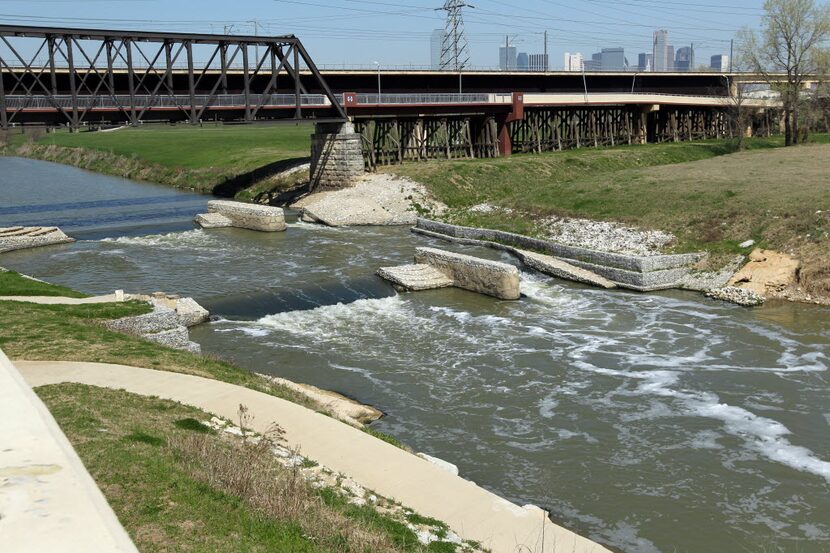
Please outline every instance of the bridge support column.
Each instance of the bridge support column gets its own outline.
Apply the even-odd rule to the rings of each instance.
[[[512,155],[513,145],[510,129],[507,117],[500,117],[496,119],[498,135],[497,134],[498,144],[498,152],[500,157],[508,157]]]
[[[355,132],[354,126],[350,121],[342,124],[337,123],[315,124],[315,132],[312,136],[310,173],[312,190],[320,187],[329,188],[342,188],[350,185],[365,172],[365,165],[362,151],[361,136]]]

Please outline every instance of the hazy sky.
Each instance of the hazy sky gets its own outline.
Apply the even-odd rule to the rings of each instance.
[[[445,0],[191,0],[0,0],[0,21],[7,23],[223,33],[228,24],[236,34],[253,34],[255,18],[260,33],[299,35],[319,64],[371,64],[376,60],[384,65],[429,64],[429,37],[432,30],[443,27],[444,12],[434,10]],[[638,52],[651,51],[652,31],[658,28],[668,29],[675,48],[695,44],[697,63],[706,63],[712,54],[729,53],[729,41],[742,26],[758,26],[763,0],[686,0],[678,2],[663,0],[469,0],[475,7],[465,11],[466,28],[472,52],[472,64],[479,66],[493,66],[498,64],[498,46],[504,44],[506,34],[521,52],[539,53],[543,52],[543,31],[548,30],[552,68],[561,67],[563,51],[581,52],[587,56],[603,47],[624,47],[629,60],[636,64]]]

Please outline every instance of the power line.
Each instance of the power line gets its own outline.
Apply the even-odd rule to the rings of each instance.
[[[442,43],[441,62],[441,70],[452,69],[459,71],[468,65],[470,57],[469,46],[464,30],[463,8],[474,8],[463,0],[446,0],[445,5],[438,10],[447,12],[444,35]]]

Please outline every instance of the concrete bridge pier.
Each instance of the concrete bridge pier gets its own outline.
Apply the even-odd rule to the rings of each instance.
[[[350,185],[365,172],[365,167],[360,134],[356,133],[352,121],[343,123],[321,123],[315,124],[315,132],[312,136],[310,173],[312,190],[320,188],[342,188]]]

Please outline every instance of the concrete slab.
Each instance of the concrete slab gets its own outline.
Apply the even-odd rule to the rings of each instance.
[[[0,233],[0,253],[24,249],[74,242],[74,239],[68,236],[56,227],[10,227],[3,229]]]
[[[432,248],[417,248],[415,260],[419,264],[428,264],[448,276],[454,282],[454,286],[505,300],[517,300],[521,298],[520,273],[518,269],[512,265]]]
[[[0,434],[0,550],[4,553],[32,553],[49,552],[72,553],[107,552],[138,553],[135,547],[57,423],[17,370],[0,350]]]
[[[514,249],[514,252],[524,264],[530,268],[547,275],[607,289],[613,289],[618,287],[615,283],[597,274],[587,270],[570,264],[551,256],[518,249]]]
[[[378,276],[392,283],[396,286],[409,291],[419,291],[452,287],[455,281],[442,272],[428,264],[414,264],[402,266],[382,268],[377,271]]]

